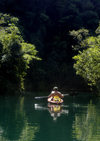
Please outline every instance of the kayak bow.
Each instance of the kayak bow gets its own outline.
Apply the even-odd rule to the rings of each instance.
[[[63,103],[63,99],[59,100],[61,101],[55,101],[50,99],[52,98],[48,98],[47,101],[52,104],[59,104]]]

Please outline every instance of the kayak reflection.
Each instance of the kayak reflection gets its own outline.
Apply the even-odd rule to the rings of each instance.
[[[65,105],[53,104],[48,104],[47,107],[42,106],[38,104],[33,105],[35,106],[35,110],[48,110],[50,114],[53,118],[53,120],[58,120],[56,119],[62,115],[60,114],[68,114],[69,112],[69,110],[63,108],[67,108],[69,106]]]
[[[50,114],[53,118],[53,120],[56,120],[58,116],[59,117],[60,117],[62,113],[63,114],[68,114],[69,112],[69,111],[65,109],[66,110],[63,109],[64,105],[52,104],[48,104],[48,108],[49,106],[48,110],[50,113]],[[69,106],[64,106],[67,107]]]

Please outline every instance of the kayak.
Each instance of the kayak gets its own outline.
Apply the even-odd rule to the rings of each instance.
[[[53,98],[48,98],[47,101],[52,104],[59,104],[63,103],[63,99],[59,100],[61,101],[55,101],[51,99]]]

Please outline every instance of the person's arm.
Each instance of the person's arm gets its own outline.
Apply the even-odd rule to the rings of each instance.
[[[50,98],[52,94],[51,94],[47,97]]]
[[[50,95],[47,97],[50,98],[53,94],[55,92],[52,91]]]
[[[62,98],[65,96],[59,92],[59,96]]]

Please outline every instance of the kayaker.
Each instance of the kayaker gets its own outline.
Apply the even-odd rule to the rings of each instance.
[[[53,100],[55,101],[59,100],[58,101],[62,100],[60,99],[64,97],[58,90],[58,87],[54,87],[52,92],[51,93],[48,97],[49,98],[53,101]]]

